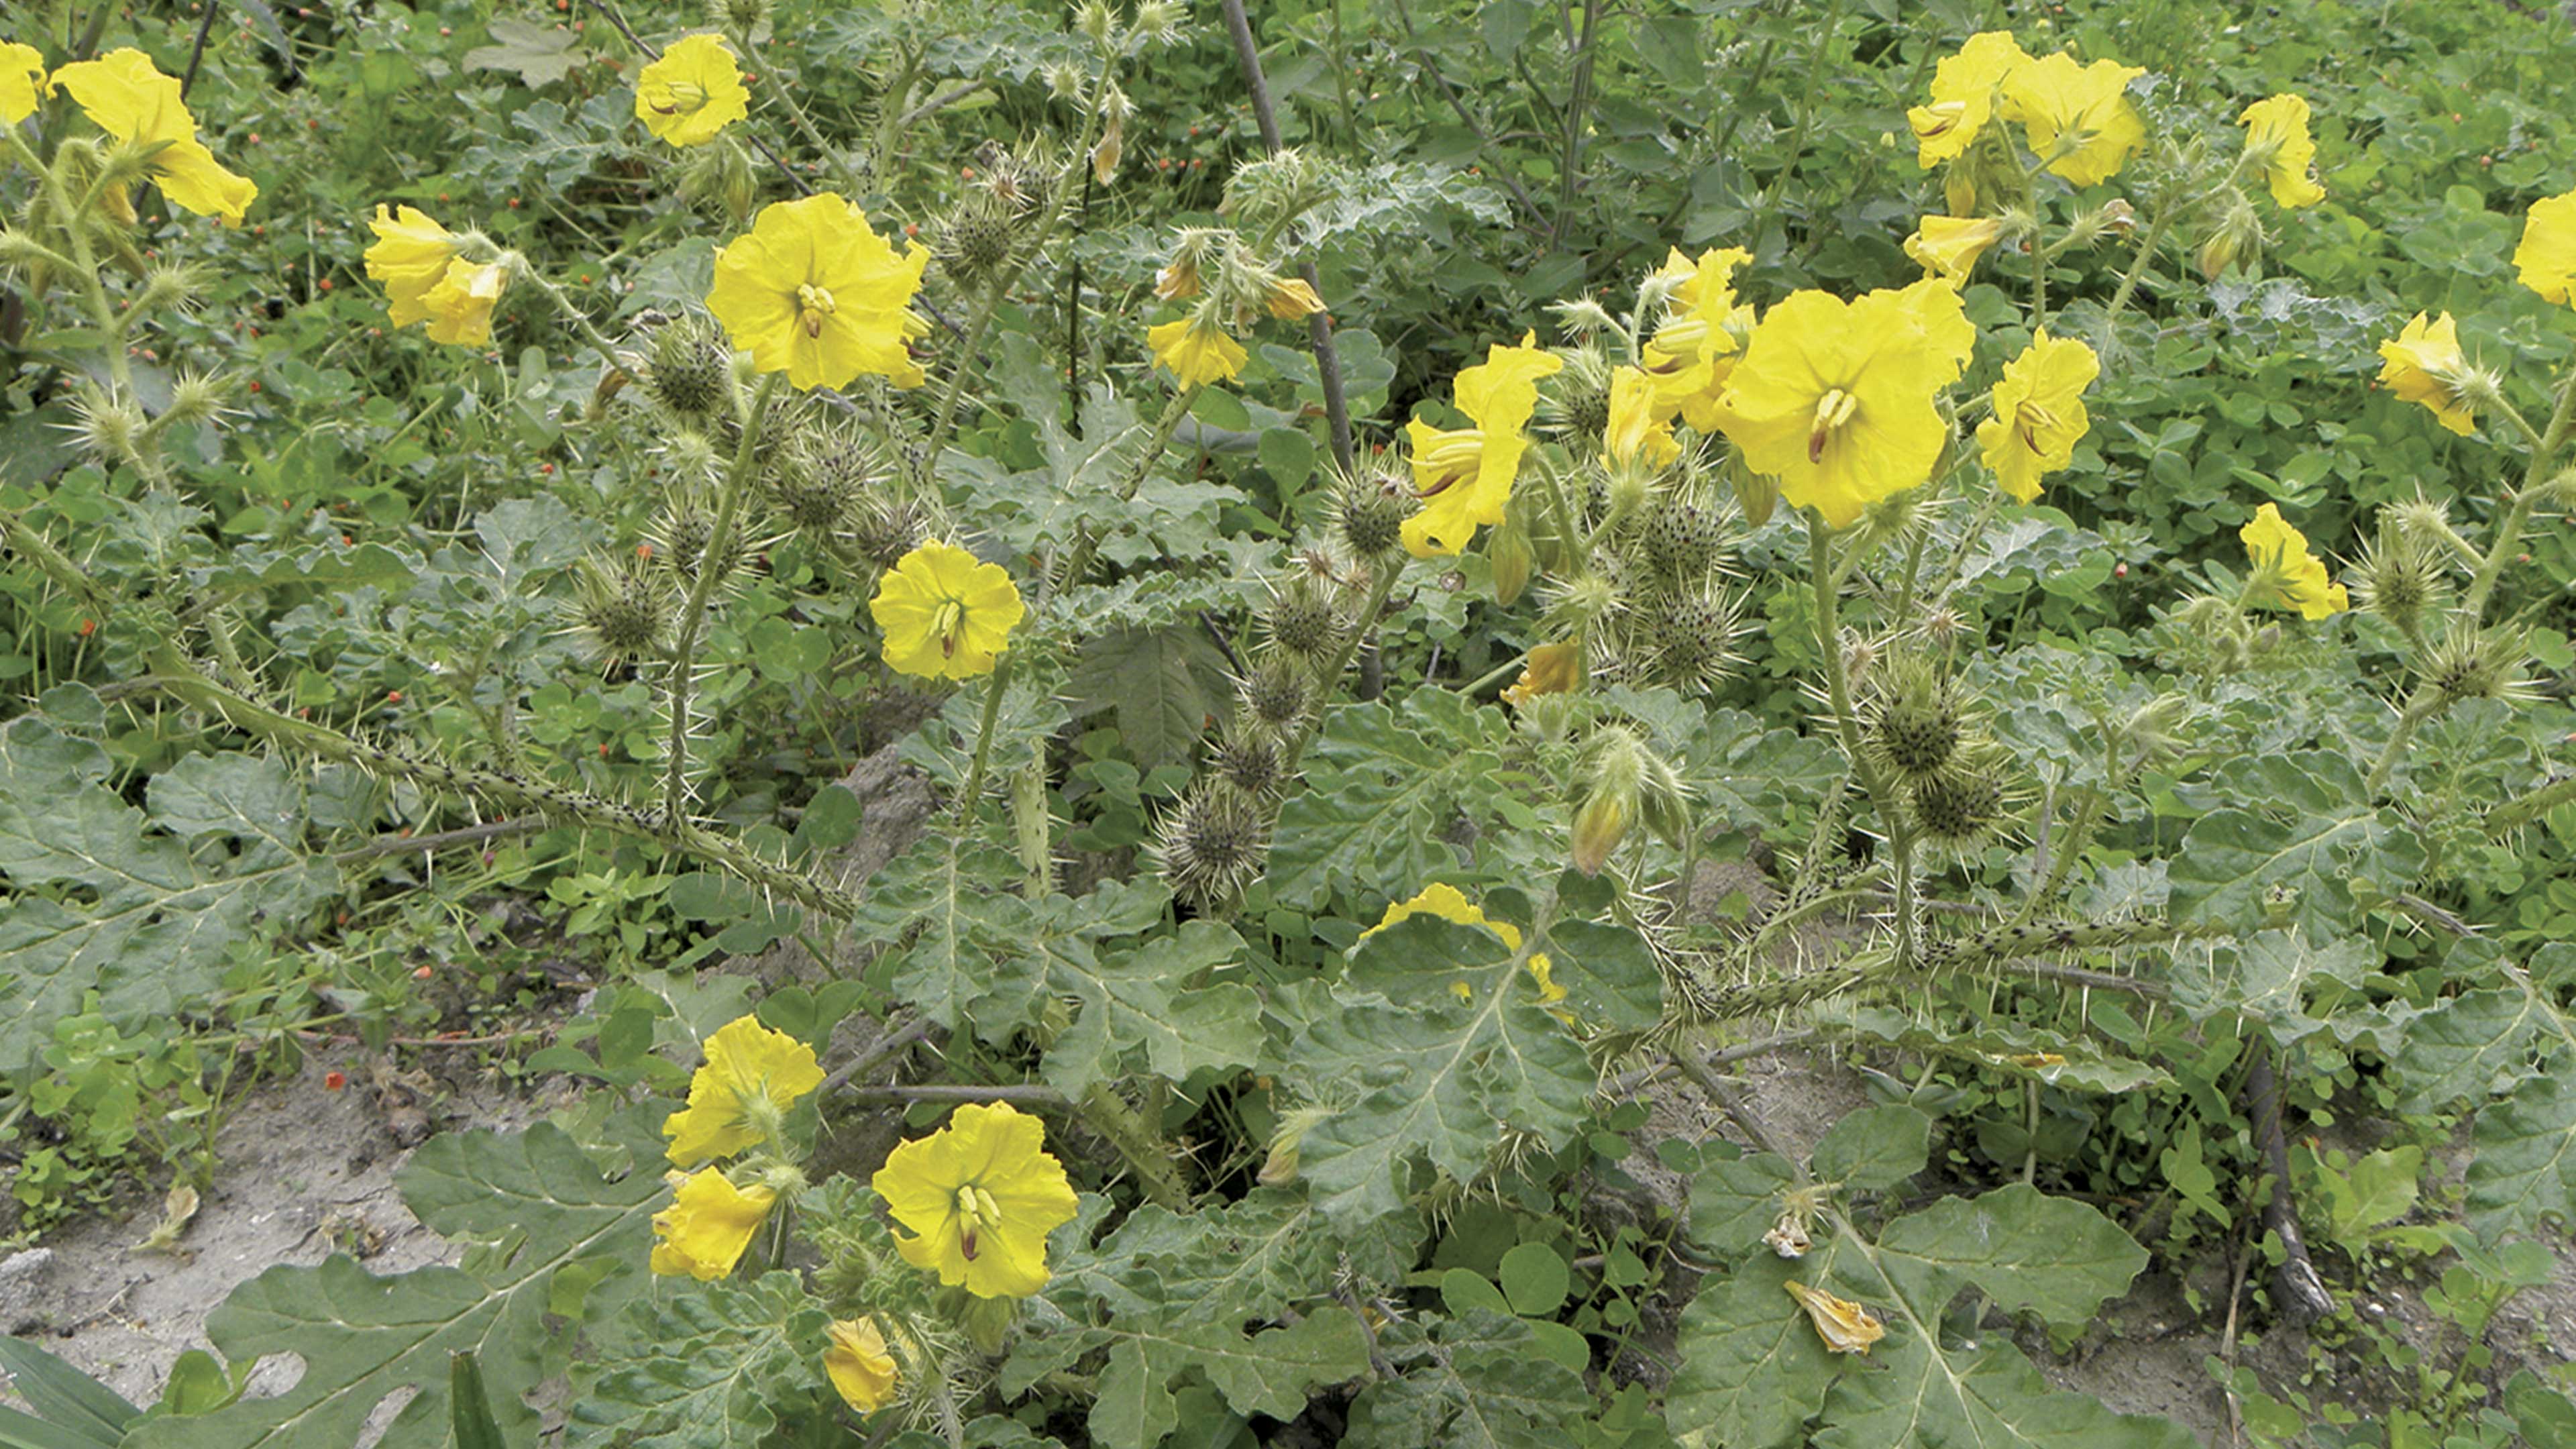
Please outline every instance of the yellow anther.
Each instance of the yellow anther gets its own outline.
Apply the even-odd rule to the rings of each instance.
[[[1833,431],[1850,421],[1860,405],[1856,396],[1837,388],[1829,390],[1819,399],[1813,417],[1808,451],[1811,464],[1820,464],[1826,447]]]
[[[796,294],[799,306],[799,321],[809,338],[820,338],[825,318],[833,314],[836,309],[832,293],[824,287],[808,283],[799,285]]]

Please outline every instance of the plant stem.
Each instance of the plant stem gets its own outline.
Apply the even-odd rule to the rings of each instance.
[[[749,407],[733,463],[721,489],[709,535],[698,556],[695,581],[683,608],[673,649],[668,689],[672,719],[663,809],[674,822],[687,819],[689,701],[695,652],[706,609],[721,570],[718,566],[731,543],[737,518],[753,472],[753,460],[768,410],[783,374],[774,371],[765,375]]]
[[[1363,641],[1372,630],[1404,563],[1402,554],[1373,562],[1371,586],[1363,607],[1354,616],[1330,664],[1315,675],[1319,688],[1328,693],[1341,677]],[[1302,753],[1320,728],[1324,713],[1324,701],[1319,698],[1316,708],[1307,713],[1283,755],[1283,775],[1295,780]]]
[[[1830,0],[1820,24],[1805,87],[1799,96],[1797,113],[1779,170],[1773,176],[1755,212],[1755,243],[1758,248],[1762,230],[1768,223],[1802,151],[1816,111],[1823,83],[1823,73],[1844,9],[1843,0]]]
[[[990,676],[970,771],[957,803],[958,823],[961,828],[971,824],[987,770],[993,738],[1016,652],[1004,650]]]
[[[2576,366],[2572,366],[2562,382],[2556,406],[2547,428],[2537,436],[2522,486],[2501,523],[2462,606],[2461,615],[2472,627],[2483,624],[2485,608],[2506,564],[2516,547],[2556,455],[2576,426]]]
[[[2485,832],[2490,839],[2499,838],[2576,799],[2576,776],[2569,776],[2544,785],[2518,798],[2501,803],[2489,811],[2485,817]]]
[[[514,270],[536,286],[593,349],[599,353],[612,372],[625,372],[628,366],[620,358],[613,344],[559,286],[523,257],[513,252]]]
[[[2390,737],[2365,782],[2365,798],[2375,798],[2385,783],[2416,729],[2436,711],[2440,695],[2428,685],[2418,684],[2403,708]]]
[[[1084,1122],[1111,1142],[1152,1201],[1174,1213],[1187,1213],[1190,1197],[1157,1126],[1117,1096],[1107,1083],[1093,1086],[1076,1105]]]
[[[1826,674],[1835,727],[1853,771],[1877,807],[1893,856],[1894,909],[1898,959],[1910,964],[1916,955],[1915,882],[1912,874],[1912,833],[1887,785],[1863,747],[1839,637],[1838,603],[1831,558],[1831,528],[1811,509],[1807,519],[1819,646]]]
[[[2131,299],[2145,270],[2180,208],[2177,202],[2178,181],[2170,180],[2159,193],[2155,212],[2141,237],[2131,263],[2105,312],[2103,324],[2103,348],[2107,351],[2111,345],[2118,318]]]
[[[71,247],[72,275],[94,322],[103,335],[106,365],[121,400],[136,400],[124,344],[126,327],[112,307],[105,291],[102,273],[80,212],[74,209],[59,170],[46,165],[13,126],[8,128],[9,142],[23,164],[39,176],[47,201]]]

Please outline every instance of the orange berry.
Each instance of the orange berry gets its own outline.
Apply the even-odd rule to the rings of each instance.
[[[93,635],[97,626],[96,619],[85,618],[81,622],[78,630],[80,637],[87,638]]]
[[[390,690],[386,697],[388,703],[400,703],[403,699],[403,695],[401,691],[397,690]]]
[[[346,1085],[346,1075],[342,1072],[335,1069],[326,1073],[324,1080],[324,1086],[326,1090],[335,1093],[343,1090]]]
[[[417,968],[412,974],[415,979],[425,981],[432,979],[435,973],[431,965],[425,964]],[[410,834],[406,830],[405,835]]]

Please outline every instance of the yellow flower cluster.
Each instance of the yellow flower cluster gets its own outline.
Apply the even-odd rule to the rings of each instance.
[[[977,1298],[1025,1297],[1042,1290],[1048,1279],[1047,1235],[1076,1215],[1077,1198],[1058,1159],[1043,1150],[1044,1125],[1005,1103],[960,1106],[948,1125],[930,1137],[900,1144],[871,1181],[897,1222],[915,1236],[897,1238],[897,1248],[908,1263],[937,1272],[943,1286],[963,1286]]]
[[[509,264],[499,260],[474,261],[462,255],[468,242],[416,208],[405,205],[392,214],[380,203],[370,226],[377,240],[365,253],[367,275],[387,288],[390,322],[397,328],[421,321],[433,341],[478,348],[489,340],[492,313],[510,278]]]
[[[218,217],[226,226],[239,226],[260,191],[254,182],[223,167],[197,136],[197,124],[184,103],[180,81],[159,71],[143,51],[123,47],[95,60],[73,62],[46,73],[40,52],[22,43],[0,43],[0,121],[13,126],[32,115],[43,97],[59,90],[70,93],[92,122],[142,159],[143,168],[173,205],[196,214]],[[103,200],[110,212],[130,224],[134,215],[129,195],[119,187]]]
[[[1706,250],[1695,262],[1673,249],[1656,276],[1670,284],[1669,307],[1642,351],[1643,370],[1655,380],[1655,404],[1663,419],[1677,413],[1692,427],[1706,434],[1717,427],[1716,405],[1754,323],[1754,308],[1737,300],[1733,285],[1733,272],[1752,263],[1752,254],[1737,247]]]
[[[673,1204],[652,1219],[658,1240],[649,1263],[654,1273],[712,1280],[731,1273],[776,1202],[777,1190],[763,1183],[738,1185],[723,1170],[700,1165],[778,1140],[785,1112],[824,1080],[810,1047],[745,1015],[708,1037],[704,1062],[692,1076],[687,1105],[664,1122],[672,1162],[701,1170],[670,1174],[676,1187]]]

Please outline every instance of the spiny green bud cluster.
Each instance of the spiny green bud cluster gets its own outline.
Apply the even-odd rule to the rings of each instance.
[[[719,588],[730,589],[749,551],[738,517],[721,551],[711,559],[706,556],[714,534],[716,507],[708,489],[699,486],[685,486],[673,489],[645,533],[652,547],[652,559],[682,580],[696,581],[703,565],[710,567]]]
[[[1276,735],[1262,730],[1237,730],[1215,747],[1208,760],[1215,777],[1247,796],[1265,800],[1277,794],[1286,784],[1284,745]]]
[[[1737,599],[1703,585],[1662,595],[1655,603],[1642,644],[1646,678],[1688,694],[1705,694],[1728,678],[1737,659],[1731,646],[1738,627]]]
[[[861,496],[850,520],[851,538],[861,556],[879,568],[892,568],[912,549],[941,529],[938,514],[912,497],[870,490]]]
[[[1365,561],[1382,561],[1402,547],[1402,525],[1420,506],[1408,479],[1397,473],[1365,468],[1336,482],[1332,516],[1336,532],[1353,557]]]
[[[225,405],[231,394],[231,386],[221,375],[183,369],[172,385],[171,400],[164,416],[169,422],[190,424],[217,421],[228,411]]]
[[[771,12],[771,0],[708,0],[705,11],[707,24],[713,29],[741,36],[752,36],[769,23]]]
[[[759,194],[759,179],[749,153],[730,136],[722,136],[713,143],[692,148],[680,175],[677,190],[682,201],[692,204],[711,203],[720,207],[737,225],[748,221]]]
[[[1240,693],[1244,705],[1252,719],[1273,730],[1287,730],[1299,721],[1309,705],[1308,671],[1299,663],[1275,655],[1260,662],[1242,679]]]
[[[2481,628],[2464,619],[2454,619],[2440,640],[2425,654],[2419,668],[2425,685],[2435,691],[2440,705],[2445,708],[2470,700],[2520,697],[2527,692],[2527,683],[2520,678],[2520,666],[2528,654],[2526,634],[2516,627]]]
[[[679,602],[669,576],[642,558],[631,558],[606,565],[595,559],[584,559],[579,569],[574,604],[578,631],[606,665],[657,655],[665,648]]]
[[[1240,229],[1255,236],[1272,232],[1275,223],[1284,221],[1311,204],[1324,177],[1321,173],[1329,163],[1316,160],[1302,150],[1290,146],[1267,157],[1241,163],[1228,180],[1220,210]]]
[[[2349,576],[2355,606],[2388,619],[2411,637],[2419,635],[2427,613],[2438,613],[2448,602],[2450,585],[2446,561],[2438,545],[2429,542],[2422,526],[2410,527],[2394,508],[2383,511],[2376,537],[2366,543],[2358,563]]]
[[[1990,741],[1981,741],[1958,751],[1942,770],[1909,783],[1907,793],[1916,829],[1931,843],[1956,848],[1966,847],[1985,836],[2003,819],[2010,805],[2005,768],[2009,757]]]
[[[1332,583],[1311,573],[1299,573],[1282,588],[1263,618],[1268,638],[1274,648],[1306,659],[1324,655],[1337,647],[1343,637],[1340,608]]]
[[[164,264],[153,265],[146,273],[133,299],[136,311],[147,313],[164,310],[183,313],[195,311],[209,278],[205,269],[192,263]]]
[[[715,427],[720,419],[731,419],[736,407],[731,350],[711,320],[693,313],[671,320],[654,330],[646,347],[641,379],[647,396],[681,426],[703,431]]]
[[[130,400],[84,386],[72,399],[72,420],[67,426],[77,448],[84,454],[106,464],[144,464],[150,424],[142,409]]]
[[[1262,870],[1266,849],[1266,812],[1251,798],[1231,786],[1193,788],[1161,823],[1154,849],[1157,863],[1175,896],[1213,914],[1230,908]]]
[[[784,520],[801,531],[835,534],[850,520],[868,490],[871,469],[865,449],[851,438],[806,438],[768,475],[773,498]]]
[[[1866,699],[1861,708],[1865,744],[1884,767],[1910,783],[1930,779],[1946,771],[1960,752],[1968,727],[1955,687],[1931,661],[1909,653],[1895,655],[1869,674]]]
[[[1727,542],[1727,529],[1717,510],[1668,495],[1648,514],[1640,538],[1645,557],[1662,579],[1694,585],[1721,569]]]
[[[1539,429],[1547,435],[1563,440],[1580,455],[1598,452],[1609,421],[1612,366],[1599,351],[1587,347],[1557,353],[1566,363],[1541,394],[1536,416]]]

